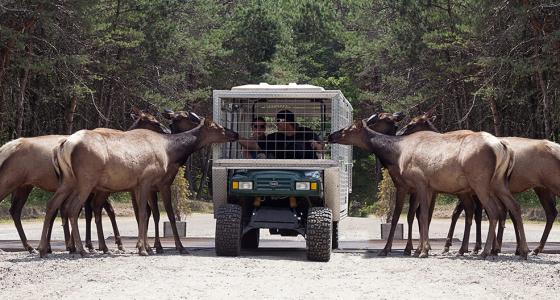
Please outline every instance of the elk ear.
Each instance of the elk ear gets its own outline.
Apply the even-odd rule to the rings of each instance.
[[[393,113],[393,117],[395,121],[395,122],[399,122],[404,119],[405,116],[406,118],[406,114],[405,113],[400,111],[400,112]]]
[[[434,121],[438,118],[436,117],[438,116],[434,115],[432,116],[428,119],[431,123],[436,122]]]
[[[436,107],[433,107],[431,108],[426,112],[424,114],[427,118],[431,118],[435,113],[436,111]]]
[[[191,121],[196,122],[200,122],[202,118],[195,113],[191,111],[191,112],[188,113],[188,115]]]
[[[176,114],[172,110],[168,109],[164,109],[164,112],[162,114],[164,118],[171,120],[175,118]]]
[[[130,115],[131,115],[131,118],[135,120],[139,118],[144,114],[141,110],[134,106],[132,107],[132,111]]]
[[[378,114],[374,114],[370,116],[366,121],[366,125],[369,125],[367,126],[374,124],[376,121],[377,123],[378,118],[379,118]],[[361,125],[361,122],[360,123]]]

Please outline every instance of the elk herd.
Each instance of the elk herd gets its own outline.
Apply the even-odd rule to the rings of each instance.
[[[113,209],[108,199],[111,192],[130,192],[138,227],[137,249],[141,256],[153,252],[147,241],[148,218],[152,215],[155,227],[154,249],[160,254],[158,197],[162,199],[174,236],[176,248],[180,253],[186,253],[177,231],[171,198],[171,185],[180,168],[192,153],[210,144],[232,142],[240,139],[238,134],[192,112],[166,110],[162,115],[170,121],[171,132],[153,116],[133,108],[133,125],[126,131],[103,128],[79,131],[69,136],[53,135],[18,139],[7,143],[0,148],[0,201],[11,194],[10,212],[25,250],[44,257],[51,251],[50,237],[57,212],[62,216],[67,250],[85,255],[89,252],[83,246],[78,227],[78,218],[83,208],[86,216],[86,248],[92,250],[90,223],[94,216],[100,251],[107,252],[101,221],[102,210],[106,211],[113,227],[117,248],[123,249]],[[481,257],[500,253],[504,223],[509,214],[513,222],[517,241],[516,254],[526,259],[529,252],[519,206],[512,194],[534,189],[546,213],[546,226],[539,245],[533,252],[537,254],[542,251],[556,216],[555,197],[560,195],[560,145],[549,141],[514,137],[498,138],[488,133],[463,130],[441,133],[433,126],[434,114],[433,110],[413,119],[397,132],[397,125],[404,117],[403,113],[378,113],[328,135],[328,142],[356,146],[376,155],[389,173],[396,188],[396,202],[389,236],[386,245],[378,254],[387,255],[391,250],[394,233],[405,202],[409,195],[408,226],[408,239],[404,254],[412,254],[412,226],[415,216],[419,223],[420,239],[415,255],[426,258],[430,249],[428,233],[437,193],[456,195],[459,200],[454,212],[444,252],[449,250],[456,221],[464,210],[466,221],[460,254],[468,252],[470,229],[474,216],[476,227],[476,242],[473,252],[481,251]],[[55,193],[48,202],[39,246],[36,251],[28,242],[21,224],[22,209],[33,187]],[[489,227],[484,250],[481,242],[481,221],[484,209],[487,215]]]

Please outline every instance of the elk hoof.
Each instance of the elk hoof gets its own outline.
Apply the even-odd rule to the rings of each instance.
[[[442,254],[445,254],[449,252],[449,246],[444,246],[443,251],[442,249]]]
[[[531,254],[536,256],[537,255],[540,253],[541,253],[542,250],[539,248],[537,248],[533,250]]]
[[[428,252],[423,252],[417,257],[422,258],[427,258],[428,256]]]
[[[184,248],[182,248],[178,250],[180,254],[185,255],[190,255],[190,252]]]
[[[480,245],[475,245],[475,246],[472,252],[475,254],[478,254],[481,249],[482,249]]]
[[[94,250],[94,248],[92,244],[90,243],[86,243],[86,249],[90,250],[90,251]]]
[[[138,254],[141,256],[146,256],[150,255],[148,253],[145,249],[141,249]]]
[[[155,250],[156,248],[156,253],[159,254],[165,253],[164,252],[163,247],[160,245],[154,245]]]
[[[107,254],[109,251],[108,247],[106,246],[102,247],[98,250],[101,251],[105,254]]]
[[[90,253],[84,249],[80,250],[80,256],[83,257],[89,257],[90,255]]]
[[[36,254],[38,253],[37,250],[32,247],[28,245],[26,248],[27,251],[31,254]]]
[[[147,248],[147,253],[150,255],[154,255],[154,252],[152,248],[150,247]]]
[[[39,256],[42,258],[46,258],[48,256],[48,252],[47,250],[39,249],[38,248]]]

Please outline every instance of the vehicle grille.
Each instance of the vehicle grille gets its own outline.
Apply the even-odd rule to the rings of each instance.
[[[291,179],[287,178],[274,178],[270,177],[268,178],[257,178],[256,181],[256,189],[258,190],[269,191],[290,191],[293,189],[292,186],[293,184]],[[274,184],[275,181],[278,184]]]

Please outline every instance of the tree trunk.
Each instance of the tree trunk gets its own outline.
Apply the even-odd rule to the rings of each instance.
[[[30,42],[26,47],[27,59],[27,63],[24,72],[20,81],[20,92],[17,104],[16,113],[16,137],[18,138],[22,136],[24,115],[25,96],[29,75],[29,67],[31,63],[31,48],[32,46]]]
[[[77,103],[77,97],[75,94],[71,99],[68,111],[67,110],[66,121],[66,134],[68,134],[68,135],[72,134],[74,122],[74,116],[76,111]]]
[[[490,106],[492,114],[494,129],[494,135],[497,136],[502,136],[501,125],[502,121],[500,113],[498,110],[496,102],[494,97],[490,96],[488,99]]]
[[[208,173],[208,171],[210,163],[209,159],[210,153],[210,147],[206,147],[206,150],[204,156],[205,161],[204,162],[203,171],[200,182],[197,192],[196,197],[197,200],[199,200],[201,196],[202,190],[206,181]]]

